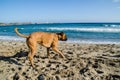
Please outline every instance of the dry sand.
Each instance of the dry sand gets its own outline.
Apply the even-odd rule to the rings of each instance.
[[[51,59],[48,59],[47,56],[46,48],[39,46],[36,54],[34,58],[34,64],[36,67],[34,70],[30,65],[30,63],[27,57],[28,51],[28,49],[25,43],[26,42],[19,42],[21,41],[16,42],[0,41],[0,80],[120,80],[120,44],[116,45],[114,44],[88,44],[64,43],[60,43],[58,47],[61,52],[65,55],[66,59],[63,59],[58,56],[54,51],[50,50],[50,53],[52,57]]]

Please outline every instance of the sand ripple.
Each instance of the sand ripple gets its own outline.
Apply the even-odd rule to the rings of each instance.
[[[0,41],[0,76],[1,80],[120,80],[120,45],[110,44],[72,44],[64,43],[60,44],[58,48],[60,49],[65,56],[66,58],[64,59],[60,58],[56,53],[51,50],[50,49],[50,53],[52,57],[51,59],[47,58],[46,48],[40,46],[39,45],[38,50],[34,58],[34,65],[36,66],[34,70],[30,65],[30,63],[27,57],[28,51],[28,49],[25,43],[23,42],[8,42]]]

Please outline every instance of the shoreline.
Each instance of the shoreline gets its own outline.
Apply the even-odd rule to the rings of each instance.
[[[35,55],[34,59],[35,69],[33,69],[30,65],[28,58],[27,60],[28,48],[25,42],[23,41],[0,41],[0,78],[3,80],[11,80],[19,78],[21,80],[26,80],[24,79],[32,80],[36,80],[42,78],[43,78],[46,80],[50,79],[53,80],[72,80],[70,79],[77,80],[75,79],[84,80],[93,80],[91,79],[98,80],[111,80],[116,79],[114,80],[119,80],[120,76],[120,44],[88,44],[70,43],[62,42],[61,44],[59,41],[58,49],[64,54],[66,58],[64,59],[60,58],[54,51],[50,50],[50,54],[52,57],[53,58],[49,59],[45,56],[47,56],[46,48],[41,46],[40,45],[37,49],[37,53]]]
[[[106,41],[88,41],[82,40],[78,40],[72,41],[74,40],[69,40],[65,42],[63,41],[58,41],[61,43],[76,44],[113,44],[120,45],[120,42],[116,42]],[[26,42],[26,39],[24,38],[17,37],[19,38],[17,38],[13,36],[11,39],[7,39],[7,40],[5,39],[9,37],[6,37],[4,38],[0,36],[0,38],[3,38],[1,39],[0,40],[1,41],[10,42],[14,42],[12,41],[17,42]],[[10,37],[11,37],[11,36],[10,35]]]

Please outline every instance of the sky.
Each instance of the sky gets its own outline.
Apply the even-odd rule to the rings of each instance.
[[[0,0],[0,22],[6,23],[23,22],[43,23],[49,22],[53,23],[64,22],[120,22],[120,0]]]

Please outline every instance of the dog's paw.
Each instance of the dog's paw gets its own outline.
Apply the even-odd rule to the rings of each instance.
[[[62,58],[65,59],[65,56],[63,55],[59,55],[61,59]]]

